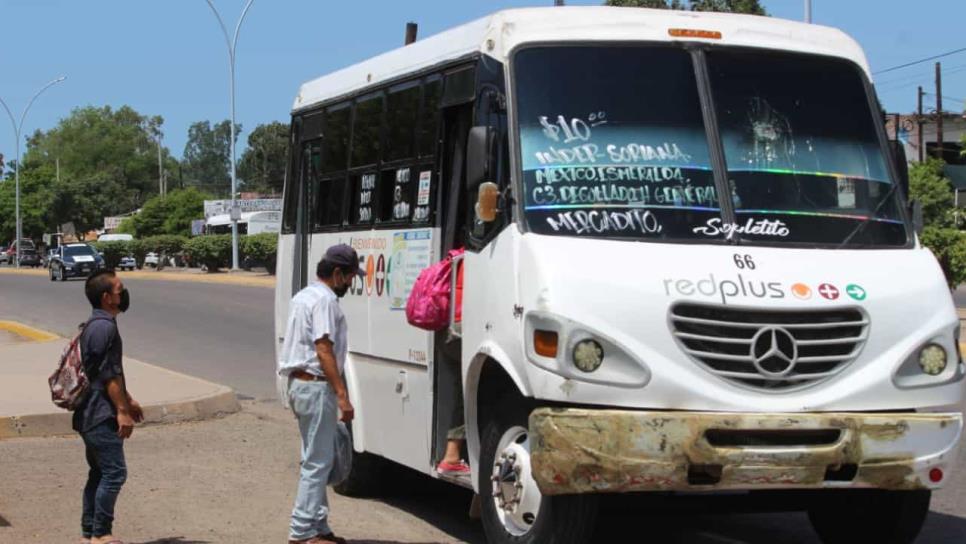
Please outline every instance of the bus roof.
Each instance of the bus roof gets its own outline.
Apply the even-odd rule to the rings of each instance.
[[[527,42],[598,41],[702,41],[727,45],[776,49],[841,57],[855,62],[870,76],[870,72],[865,56],[857,42],[838,29],[770,17],[719,13],[613,7],[574,6],[570,7],[547,7],[505,10],[434,35],[302,84],[293,106],[293,112],[363,89],[398,79],[414,72],[477,54],[486,54],[504,62],[515,47]],[[720,39],[669,36],[671,28],[716,31],[721,33]]]

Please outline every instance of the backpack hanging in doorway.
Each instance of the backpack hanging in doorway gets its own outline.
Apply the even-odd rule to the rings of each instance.
[[[450,302],[453,260],[463,254],[463,249],[449,251],[448,256],[439,262],[423,270],[418,277],[407,300],[406,311],[407,320],[411,325],[425,330],[436,331],[443,329],[450,323]]]

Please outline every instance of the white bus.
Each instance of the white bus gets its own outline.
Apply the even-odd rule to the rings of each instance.
[[[342,242],[355,246],[368,273],[342,302],[351,329],[347,384],[357,413],[352,428],[357,462],[342,492],[375,492],[383,459],[433,475],[449,430],[465,419],[471,479],[455,481],[477,492],[489,542],[587,542],[601,493],[736,494],[794,497],[825,542],[907,542],[916,536],[927,514],[931,491],[949,479],[962,429],[963,376],[956,312],[936,258],[918,242],[899,167],[892,161],[865,56],[855,41],[836,29],[762,17],[599,7],[506,10],[302,84],[292,109],[292,164],[285,187],[275,314],[280,346],[290,297],[313,278],[315,264],[329,245]],[[466,248],[462,326],[430,334],[407,325],[403,310],[417,273],[457,246]]]

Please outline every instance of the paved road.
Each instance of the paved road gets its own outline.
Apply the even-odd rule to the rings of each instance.
[[[125,283],[131,293],[131,309],[118,320],[124,340],[125,355],[232,387],[240,396],[261,399],[274,397],[273,290],[268,288],[201,283],[127,279]],[[90,314],[90,307],[83,295],[83,281],[51,282],[45,277],[1,274],[0,279],[0,318],[10,318],[66,336],[72,335],[74,328]]]

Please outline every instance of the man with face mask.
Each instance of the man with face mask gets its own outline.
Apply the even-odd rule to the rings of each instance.
[[[119,542],[112,534],[116,500],[127,476],[127,471],[122,442],[131,436],[135,424],[143,420],[142,408],[127,391],[122,361],[122,341],[117,327],[116,316],[128,309],[130,302],[128,291],[113,271],[102,270],[93,274],[85,283],[85,294],[93,309],[80,337],[82,362],[90,382],[90,392],[82,405],[73,414],[73,427],[82,437],[89,469],[88,479],[83,493],[82,536],[92,544],[105,544]]]
[[[299,484],[290,524],[289,544],[316,544],[345,543],[344,539],[335,536],[328,524],[329,513],[326,488],[334,457],[337,413],[341,411],[341,420],[347,423],[353,419],[354,409],[349,400],[343,374],[347,350],[347,328],[346,319],[339,305],[339,299],[346,294],[356,276],[364,276],[356,251],[348,245],[340,244],[329,248],[317,266],[318,282],[313,282],[294,296],[290,304],[286,330],[278,363],[278,373],[288,378],[287,399],[297,420],[302,440],[302,460]]]

